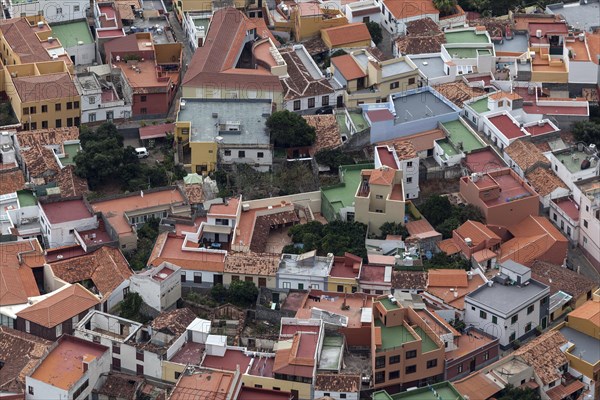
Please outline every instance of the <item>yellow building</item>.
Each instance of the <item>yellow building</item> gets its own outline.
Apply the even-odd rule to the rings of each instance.
[[[10,101],[15,114],[25,130],[30,130],[52,128],[58,128],[66,126],[78,126],[80,122],[80,97],[66,64],[62,61],[50,61],[16,65],[9,65],[4,68],[5,91]]]
[[[360,271],[362,266],[362,260],[361,258],[350,253],[347,253],[343,256],[338,256],[334,257],[334,261],[327,281],[327,291],[331,292],[346,293],[355,293],[358,289],[358,279],[360,275]]]
[[[357,50],[348,54],[332,58],[331,63],[334,78],[344,86],[344,102],[347,107],[356,107],[361,104],[386,102],[390,94],[418,88],[420,78],[418,69],[412,61],[403,57],[382,61],[377,60],[373,55],[366,50]]]
[[[322,7],[322,4],[317,2],[301,2],[296,4],[292,9],[291,18],[294,22],[294,32],[295,40],[299,42],[319,35],[322,29],[330,28],[349,24],[343,12],[336,9]]]
[[[321,30],[321,37],[323,41],[330,50],[344,48],[366,48],[371,47],[371,36],[365,23],[359,22],[361,23],[354,23]]]
[[[192,12],[213,12],[213,2],[210,0],[177,0],[173,2],[173,7],[180,24],[183,19],[185,13]],[[244,9],[248,5],[246,0],[234,0],[233,6],[238,9]]]
[[[259,253],[237,253],[230,252],[226,257],[223,275],[223,285],[228,286],[235,281],[241,281],[252,282],[258,287],[264,287],[272,289],[276,288],[276,274],[280,260],[279,256],[273,254]]]
[[[404,224],[405,209],[406,205],[403,184],[403,175],[402,170],[396,170],[385,166],[378,169],[370,170],[363,170],[361,173],[361,180],[355,196],[355,220],[368,225],[368,232],[378,235],[380,232],[380,227],[386,222],[392,222]]]

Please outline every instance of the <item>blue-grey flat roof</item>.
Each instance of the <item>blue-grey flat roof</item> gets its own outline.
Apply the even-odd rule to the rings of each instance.
[[[506,260],[500,264],[504,270],[505,269],[521,275],[531,271],[530,268],[527,267],[512,260]]]
[[[529,45],[527,37],[525,34],[515,34],[512,39],[508,40],[505,37],[502,44],[497,43],[494,45],[496,52],[518,52],[523,53],[527,51]]]
[[[225,144],[251,144],[264,145],[270,143],[270,138],[266,126],[266,122],[271,112],[271,100],[249,99],[185,99],[185,108],[179,111],[177,121],[191,121],[191,129],[190,142],[203,142],[214,141],[217,136],[222,137]],[[230,122],[240,122],[240,131],[226,131],[220,129],[221,125]]]
[[[570,4],[566,4],[562,7],[558,4],[552,5],[552,7],[546,7],[553,13],[562,15],[568,23],[576,28],[582,29],[589,32],[592,26],[600,26],[599,16],[600,14],[600,5],[597,1],[591,0],[586,4],[580,4],[579,2]]]
[[[520,309],[541,293],[550,289],[547,286],[530,278],[529,285],[519,287],[515,285],[505,285],[495,282],[491,287],[485,284],[466,296],[466,300],[473,300],[489,308],[505,315],[509,316]]]
[[[580,357],[584,360],[593,365],[600,360],[600,341],[598,339],[575,330],[569,327],[564,327],[559,330],[567,340],[575,345],[575,346],[570,353],[575,356]]]
[[[446,76],[444,69],[444,62],[440,56],[435,57],[419,58],[413,58],[412,60],[419,69],[426,77],[430,79],[443,76]],[[427,63],[426,65],[423,63]]]
[[[411,94],[406,96],[397,96],[393,101],[396,113],[397,122],[400,123],[418,120],[443,114],[455,112],[450,106],[435,96],[429,91],[423,91],[423,92]]]

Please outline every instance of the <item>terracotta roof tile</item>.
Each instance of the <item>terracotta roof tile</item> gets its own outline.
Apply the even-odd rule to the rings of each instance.
[[[152,328],[158,331],[168,333],[176,337],[178,337],[185,332],[190,323],[196,318],[196,314],[189,308],[183,308],[161,313],[151,322]]]
[[[410,237],[414,237],[420,239],[424,239],[433,237],[437,236],[441,236],[441,234],[435,230],[431,224],[424,217],[419,220],[406,222],[406,227],[410,235]]]
[[[600,311],[599,302],[592,300],[585,303],[570,313],[569,312],[569,316],[575,318],[579,318],[588,321],[594,325],[595,325],[596,329],[600,329]]]
[[[465,102],[477,97],[484,95],[486,93],[483,89],[475,87],[470,87],[462,81],[456,81],[458,82],[453,82],[436,85],[433,87],[445,97],[458,106],[463,107]]]
[[[567,186],[563,182],[552,170],[540,167],[533,170],[525,175],[527,180],[540,196],[545,196],[551,193],[555,190],[560,188],[567,189]]]
[[[0,264],[0,306],[2,306],[27,303],[28,297],[40,296],[40,294],[31,268],[40,267],[44,265],[45,261],[41,247],[36,239],[16,242],[0,243],[0,253],[2,256],[2,261]]]
[[[55,181],[60,189],[60,197],[79,197],[90,192],[89,191],[87,180],[76,175],[74,165],[67,165],[59,171]]]
[[[427,14],[439,14],[439,12],[431,0],[413,0],[409,1],[403,0],[385,0],[384,2],[386,6],[397,20],[401,20],[412,17]]]
[[[369,180],[369,184],[374,185],[381,185],[388,186],[392,184],[396,173],[394,169],[388,168],[382,168],[373,170],[372,169]]]
[[[316,375],[314,390],[320,390],[318,391],[331,392],[359,393],[361,386],[361,375],[333,374],[321,373]]]
[[[328,36],[331,44],[334,47],[352,43],[371,40],[371,36],[365,23],[357,22],[321,30],[321,36]]]
[[[392,274],[392,288],[397,289],[425,290],[427,284],[427,273],[418,271],[398,271],[394,270]]]
[[[39,39],[34,30],[25,18],[15,18],[6,20],[0,20],[0,30],[11,48],[20,57],[21,63],[30,63],[42,61],[51,61],[51,57],[45,49]]]
[[[0,195],[2,195],[16,192],[17,191],[23,189],[25,182],[23,173],[20,169],[16,168],[11,170],[4,170],[0,171]]]
[[[360,67],[352,56],[348,54],[344,55],[331,58],[331,62],[333,65],[347,81],[354,80],[366,76],[366,74]]]
[[[567,293],[576,299],[584,295],[598,287],[597,283],[567,268],[549,263],[540,260],[536,260],[530,266],[533,278],[538,281],[550,286],[552,292],[562,291]]]
[[[55,276],[69,283],[75,283],[87,280],[91,280],[100,293],[106,298],[124,281],[128,279],[133,274],[127,261],[119,249],[104,246],[91,253],[61,261],[53,262],[50,266]]]
[[[413,35],[411,36],[420,35],[434,36],[443,33],[437,23],[427,16],[426,18],[419,19],[406,22],[406,29],[407,35]]]
[[[453,383],[455,387],[464,397],[468,397],[472,399],[483,398],[490,398],[503,389],[495,383],[483,373],[473,373],[465,378]]]
[[[463,270],[441,269],[435,269],[433,270],[429,270],[428,275],[428,287],[467,287],[468,285],[467,272]]]
[[[562,374],[559,369],[569,361],[559,347],[567,343],[567,339],[558,331],[551,331],[528,343],[513,353],[514,355],[519,356],[528,364],[533,367],[536,373],[544,385],[546,385],[561,378]]]
[[[279,266],[280,257],[278,255],[265,253],[255,253],[249,252],[247,253],[229,253],[225,261],[224,272],[234,274],[244,274],[265,276],[275,276]]]
[[[533,166],[537,164],[540,165],[548,165],[550,164],[547,158],[542,153],[532,142],[525,140],[516,140],[506,147],[505,151],[514,162],[524,171],[526,171]]]
[[[427,131],[404,137],[401,139],[396,139],[380,142],[376,145],[390,145],[395,146],[396,144],[404,141],[408,141],[412,143],[416,151],[419,152],[425,151],[434,147],[434,140],[442,139],[446,137],[445,133],[440,129],[436,129]]]
[[[441,45],[445,43],[445,37],[442,33],[435,36],[421,35],[417,36],[413,35],[402,36],[395,40],[396,46],[400,54],[404,55],[428,53],[440,53]]]
[[[394,148],[399,160],[403,160],[415,158],[417,157],[417,152],[412,142],[408,141],[401,141],[394,144]]]
[[[315,79],[305,65],[293,48],[281,49],[280,53],[287,65],[288,77],[281,80],[284,88],[284,97],[287,101],[306,97],[319,96],[335,93],[332,87],[326,78]]]
[[[12,79],[17,94],[23,103],[70,98],[78,98],[79,94],[71,76],[68,72],[59,72],[50,74],[30,76],[24,76]],[[54,90],[48,90],[49,86]]]
[[[35,367],[38,362],[44,355],[52,343],[42,338],[3,326],[0,326],[0,358],[3,362],[2,371],[0,375],[0,392],[24,392],[25,386],[25,378]]]
[[[136,398],[137,390],[144,381],[143,377],[126,374],[115,373],[108,374],[104,383],[100,387],[96,392],[100,395],[108,396],[109,398],[132,399]]]
[[[306,49],[308,53],[312,56],[323,53],[329,51],[328,47],[326,45],[321,38],[317,36],[317,37],[312,38],[302,43]]]
[[[94,307],[100,303],[98,299],[90,292],[78,284],[75,284],[63,289],[47,298],[17,313],[18,317],[48,328],[52,328],[61,323]]]
[[[483,242],[487,242],[490,246],[494,244],[500,244],[501,238],[480,222],[468,220],[463,224],[456,229],[457,233],[463,238],[468,238],[472,239],[474,247]]]
[[[315,128],[316,134],[316,141],[313,147],[314,151],[317,152],[324,149],[332,149],[341,146],[342,142],[339,127],[335,115],[304,115],[303,117],[309,125]]]

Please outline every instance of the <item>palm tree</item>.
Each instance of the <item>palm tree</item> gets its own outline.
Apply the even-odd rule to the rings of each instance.
[[[439,16],[444,16],[453,14],[455,10],[456,2],[456,0],[433,0],[435,7],[439,10],[441,15]]]

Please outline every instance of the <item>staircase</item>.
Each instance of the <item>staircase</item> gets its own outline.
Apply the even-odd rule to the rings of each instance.
[[[307,222],[311,222],[315,220],[311,209],[308,207],[300,204],[294,203],[294,210],[303,212],[307,220]]]

